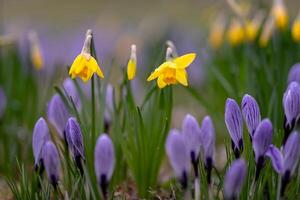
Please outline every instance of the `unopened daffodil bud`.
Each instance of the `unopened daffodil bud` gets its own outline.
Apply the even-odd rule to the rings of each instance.
[[[262,47],[266,47],[270,39],[275,28],[275,22],[273,17],[269,16],[265,23],[264,24],[264,28],[263,26],[262,32],[259,39],[259,45]]]
[[[44,64],[43,56],[41,50],[40,43],[36,32],[35,31],[31,31],[28,35],[29,44],[30,48],[30,56],[31,62],[33,66],[36,70],[41,70],[43,68]]]
[[[258,34],[259,29],[262,23],[264,17],[263,13],[257,13],[259,14],[255,15],[253,19],[245,22],[245,33],[247,41],[251,42],[255,40]]]
[[[300,42],[300,12],[297,17],[293,23],[292,28],[292,37],[295,42]]]
[[[130,58],[128,62],[127,69],[127,74],[128,80],[132,80],[135,77],[136,73],[137,62],[136,49],[136,45],[134,44],[132,45],[131,46],[131,53]]]
[[[89,29],[88,31],[87,29],[85,41],[83,46],[82,51],[75,59],[69,71],[69,76],[70,74],[72,78],[79,77],[85,82],[89,80],[95,72],[100,78],[104,78],[104,76],[102,71],[96,60],[91,54],[92,35],[92,31]]]
[[[283,0],[274,0],[274,1],[271,13],[275,20],[276,26],[281,30],[285,30],[288,24],[289,17],[287,13],[287,11],[285,6]]]
[[[221,46],[224,40],[223,37],[224,39],[225,22],[223,17],[218,17],[216,21],[214,22],[209,35],[209,42],[212,48],[217,49]]]
[[[231,24],[228,30],[227,35],[229,43],[233,46],[236,46],[240,44],[244,41],[245,37],[245,33],[243,27],[241,23],[238,19],[234,19]]]

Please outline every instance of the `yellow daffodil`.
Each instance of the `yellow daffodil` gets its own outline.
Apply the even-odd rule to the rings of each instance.
[[[214,22],[211,30],[209,36],[209,42],[212,48],[217,49],[222,45],[224,36],[225,24],[223,17],[218,17],[218,19]]]
[[[148,78],[147,81],[151,81],[157,78],[157,84],[159,88],[163,88],[168,85],[180,83],[185,86],[189,85],[188,84],[186,68],[193,62],[196,56],[196,54],[194,53],[190,53],[173,59],[169,59],[165,62],[160,65]]]
[[[234,19],[231,24],[228,30],[227,35],[229,43],[233,46],[236,46],[240,44],[244,41],[245,37],[245,33],[243,27],[241,23],[238,19]]]
[[[262,47],[266,47],[271,37],[275,27],[274,17],[273,19],[271,16],[269,16],[266,21],[263,28],[262,32],[259,39],[259,45]]]
[[[99,77],[104,78],[103,72],[101,70],[96,60],[91,54],[91,49],[92,35],[89,30],[86,35],[86,37],[81,54],[78,55],[75,59],[69,71],[69,74],[72,78],[79,77],[85,82],[89,80],[95,72]]]
[[[286,8],[284,4],[283,0],[274,0],[273,8],[272,9],[271,13],[275,20],[276,26],[281,30],[285,30],[288,24],[289,17],[288,16]]]
[[[263,20],[264,16],[262,12],[258,12],[252,20],[249,20],[245,22],[245,33],[247,41],[251,42],[255,40],[258,34],[259,29]]]
[[[128,62],[127,69],[127,74],[128,80],[132,80],[135,77],[136,73],[137,60],[136,51],[136,45],[131,45],[131,53],[130,58]]]
[[[30,48],[30,57],[33,67],[37,70],[41,70],[43,68],[44,64],[43,58],[42,54],[39,40],[36,32],[32,31],[31,31],[28,36]]]
[[[300,12],[297,18],[296,18],[293,24],[292,28],[291,32],[292,30],[292,37],[295,42],[300,42]]]

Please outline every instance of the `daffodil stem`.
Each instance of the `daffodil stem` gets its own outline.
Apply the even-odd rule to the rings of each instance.
[[[95,119],[96,121],[95,116],[95,77],[93,74],[91,81],[91,87],[92,103],[92,139],[93,143],[95,141],[95,137],[96,135],[95,131],[96,127],[95,129],[96,122]]]

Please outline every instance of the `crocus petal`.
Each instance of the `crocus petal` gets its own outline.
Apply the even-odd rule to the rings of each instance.
[[[176,80],[180,83],[185,86],[188,86],[187,75],[186,71],[184,70],[186,69],[177,69],[176,72]]]
[[[191,161],[196,162],[197,158],[198,159],[200,148],[201,143],[200,142],[200,137],[201,131],[197,121],[192,115],[188,114],[187,114],[184,119],[182,125],[182,130],[186,146],[187,149],[190,155]]]
[[[243,159],[239,159],[235,161],[234,161],[232,165],[229,168],[226,173],[224,181],[224,193],[225,199],[229,199],[238,198],[240,192],[243,185],[244,180],[247,172],[247,167],[246,163]]]
[[[6,97],[3,89],[0,87],[0,117],[1,119],[5,111],[6,105]]]
[[[196,54],[194,53],[190,53],[183,55],[179,57],[175,58],[173,62],[176,64],[176,68],[180,69],[184,69],[190,65],[194,60],[196,58]]]
[[[46,171],[47,176],[50,182],[53,186],[56,186],[58,182],[59,178],[60,170],[60,162],[59,155],[57,149],[54,144],[50,141],[47,141],[44,146],[42,155]]]
[[[295,132],[293,132],[288,138],[283,150],[284,160],[284,173],[288,171],[290,172],[290,175],[293,175],[295,171],[296,167],[300,157],[300,137],[299,133]]]
[[[81,130],[80,126],[75,118],[72,117],[68,119],[65,130],[65,136],[68,146],[71,151],[74,158],[74,159],[77,157],[85,158],[84,153],[83,141],[82,136]]]
[[[112,142],[108,135],[104,134],[103,134],[99,136],[99,137],[96,144],[94,156],[95,157],[95,161],[94,166],[95,164],[95,171],[97,178],[99,184],[106,184],[109,182],[113,173],[115,164],[115,158],[114,147]],[[103,183],[103,181],[107,182],[107,183]]]
[[[178,178],[182,178],[185,172],[187,174],[189,171],[189,157],[187,149],[185,143],[183,135],[177,130],[173,129],[174,130],[171,130],[167,138],[166,142],[166,146],[165,146],[168,157],[171,165],[175,173],[175,174]]]
[[[257,127],[261,120],[260,110],[258,105],[255,99],[251,96],[247,94],[243,96],[242,103],[242,110],[243,116],[247,126],[249,134],[250,134],[252,138]]]
[[[269,146],[272,142],[272,134],[273,130],[271,121],[269,119],[265,119],[261,121],[261,122],[258,126],[254,134],[252,144],[253,142],[253,147],[255,154],[255,159],[257,163],[259,158],[259,157],[264,156],[264,155],[268,149]]]
[[[204,149],[204,156],[206,160],[204,161],[211,159],[212,162],[214,158],[215,144],[215,131],[212,120],[211,119],[209,116],[205,116],[202,122],[201,133],[201,142]]]
[[[274,169],[277,173],[281,174],[283,169],[283,156],[279,149],[273,145],[270,145],[265,155],[271,159],[272,165]]]
[[[240,141],[242,141],[242,140],[243,121],[241,111],[236,101],[232,99],[228,98],[226,102],[225,109],[225,123],[231,138],[234,143],[236,148],[240,150]]]
[[[50,122],[56,129],[60,137],[63,138],[64,136],[63,134],[65,126],[67,121],[70,116],[66,107],[60,96],[57,94],[55,94],[50,101],[48,105],[47,115],[48,119]]]
[[[299,115],[300,111],[300,85],[296,82],[291,82],[288,87],[284,94],[283,99],[283,104],[285,115],[287,120],[287,124],[292,125],[293,121],[295,121]]]
[[[71,97],[75,104],[78,110],[79,109],[80,111],[81,107],[81,102],[79,94],[76,87],[74,83],[70,78],[66,78],[64,82],[63,83],[63,87],[67,96]]]
[[[39,165],[39,164],[41,157],[42,149],[45,143],[50,140],[50,135],[49,131],[48,126],[44,118],[40,118],[36,123],[33,132],[32,139],[32,143],[33,153],[35,161],[35,166]]]
[[[300,84],[300,63],[297,63],[293,65],[289,71],[288,78],[288,84],[290,84],[292,82],[298,82],[296,83]]]

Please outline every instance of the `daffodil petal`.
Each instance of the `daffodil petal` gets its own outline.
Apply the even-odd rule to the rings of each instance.
[[[158,68],[157,67],[153,73],[152,71],[152,73],[147,79],[147,81],[151,81],[153,80],[162,74],[165,68],[169,66],[171,62],[166,62],[162,63]]]
[[[183,69],[189,66],[194,60],[196,56],[196,54],[194,53],[190,53],[186,54],[177,58],[175,58],[173,62],[175,63],[177,68],[182,69]]]
[[[176,80],[183,85],[186,86],[188,85],[187,77],[187,73],[186,73],[185,69],[177,69],[176,72]]]
[[[164,76],[159,76],[157,80],[157,84],[159,88],[164,88],[167,84],[164,82],[163,77]]]
[[[104,78],[103,72],[101,71],[100,67],[97,62],[96,59],[91,56],[91,57],[87,63],[88,68],[91,70],[91,74],[92,73],[96,72],[99,77]]]

